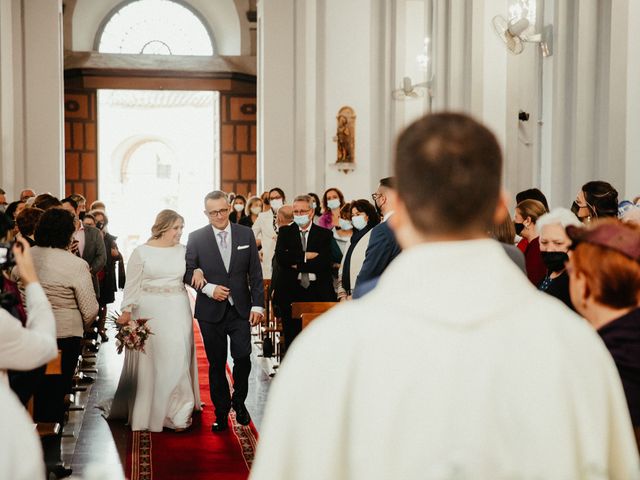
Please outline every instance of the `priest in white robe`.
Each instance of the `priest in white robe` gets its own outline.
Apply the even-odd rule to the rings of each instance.
[[[324,479],[640,479],[639,457],[620,380],[608,351],[586,322],[557,300],[536,290],[495,241],[486,238],[491,222],[502,220],[505,202],[500,192],[501,153],[494,136],[471,118],[454,114],[437,114],[418,120],[400,136],[396,154],[397,199],[393,227],[404,252],[386,270],[375,290],[362,299],[337,306],[302,332],[283,363],[270,391],[257,454],[250,478],[255,480]]]

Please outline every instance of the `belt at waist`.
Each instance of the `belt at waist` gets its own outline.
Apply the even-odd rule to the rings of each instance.
[[[161,287],[155,286],[142,286],[142,291],[147,293],[160,294],[179,294],[185,292],[185,288],[184,285],[179,285],[175,286],[165,286]]]

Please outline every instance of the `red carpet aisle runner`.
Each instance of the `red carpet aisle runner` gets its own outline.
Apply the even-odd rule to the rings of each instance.
[[[131,480],[211,479],[222,480],[245,480],[248,476],[256,447],[258,433],[253,423],[246,427],[236,423],[234,411],[230,413],[231,427],[225,432],[214,434],[210,429],[215,417],[209,394],[208,365],[198,324],[194,321],[194,331],[199,374],[201,400],[207,404],[202,413],[194,414],[192,427],[185,432],[177,433],[167,430],[161,433],[133,432],[127,454],[127,471]],[[227,376],[232,383],[228,367]]]

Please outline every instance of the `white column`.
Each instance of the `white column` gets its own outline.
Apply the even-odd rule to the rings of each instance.
[[[484,26],[483,39],[483,66],[482,87],[483,95],[481,119],[495,134],[500,144],[504,148],[506,140],[507,84],[507,50],[504,44],[493,31],[492,19],[496,14],[506,15],[508,11],[508,2],[504,0],[484,0],[484,10],[481,18]]]
[[[277,186],[282,188],[290,196],[295,194],[295,178],[296,162],[294,156],[294,139],[296,131],[295,114],[295,91],[294,24],[295,20],[293,0],[261,0],[258,5],[258,163],[259,192]]]
[[[625,162],[625,181],[624,188],[620,185],[620,193],[623,198],[631,199],[640,194],[640,55],[638,51],[637,27],[640,23],[640,2],[634,0],[628,2],[627,63],[627,75],[626,79],[627,87],[626,141]]]
[[[0,187],[6,191],[9,199],[15,198],[23,180],[23,173],[18,166],[22,164],[22,154],[21,150],[22,140],[22,120],[19,114],[20,110],[14,99],[21,97],[15,94],[20,91],[21,77],[17,75],[21,72],[20,63],[16,64],[16,60],[21,60],[21,27],[20,22],[21,14],[20,3],[12,0],[0,0],[0,129],[2,141],[0,143]]]
[[[23,2],[24,74],[24,103],[25,173],[25,184],[39,192],[48,191],[55,195],[64,195],[63,76],[62,0],[29,0]]]

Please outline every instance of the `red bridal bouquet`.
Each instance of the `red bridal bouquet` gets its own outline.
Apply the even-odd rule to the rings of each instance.
[[[134,351],[140,351],[145,354],[144,346],[149,336],[153,334],[147,324],[148,318],[146,319],[131,320],[126,324],[122,325],[118,325],[118,332],[115,337],[117,341],[117,353],[121,354],[124,348]]]

